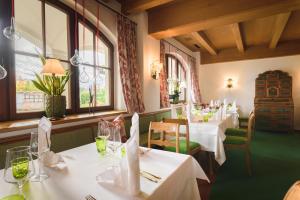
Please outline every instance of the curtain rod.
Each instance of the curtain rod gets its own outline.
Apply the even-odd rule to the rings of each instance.
[[[113,12],[122,16],[126,18],[132,22],[133,23],[137,25],[137,23],[133,21],[128,17],[122,13],[114,9],[107,4],[103,2],[100,0],[95,0],[96,2],[102,5]]]
[[[171,43],[163,39],[162,41],[166,43],[168,43],[168,45],[170,45],[176,49],[176,50],[180,51],[185,54],[195,59],[195,57],[190,55],[191,54],[187,53],[184,51],[180,49]]]

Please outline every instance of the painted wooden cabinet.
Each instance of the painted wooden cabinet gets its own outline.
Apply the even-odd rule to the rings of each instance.
[[[292,95],[292,77],[287,73],[277,70],[275,71],[268,71],[260,74],[256,80],[255,87],[255,118],[255,128],[258,130],[276,131],[283,132],[292,132],[294,128],[294,105]]]

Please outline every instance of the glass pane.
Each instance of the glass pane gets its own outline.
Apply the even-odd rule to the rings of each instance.
[[[15,56],[16,78],[16,105],[17,113],[28,112],[40,111],[44,110],[44,93],[40,91],[34,86],[32,82],[35,78],[35,72],[40,73],[42,69],[42,64],[39,58],[20,55],[16,54]]]
[[[84,82],[80,81],[80,77],[79,79],[80,97],[80,108],[85,108],[89,107],[90,95],[89,90],[90,88],[94,96],[95,91],[94,90],[95,87],[93,86],[94,74],[94,67],[86,66],[79,65],[79,77],[83,76],[86,73],[90,81],[88,82]]]
[[[90,64],[94,65],[94,47],[93,38],[93,34],[89,29],[84,27],[80,22],[79,24],[79,52],[80,56],[85,64]]]
[[[59,59],[68,60],[69,55],[68,46],[69,37],[68,32],[68,16],[63,12],[47,4],[46,4],[45,8],[46,32],[46,52],[48,57],[50,57]]]
[[[105,69],[101,68],[97,68],[96,81],[96,106],[103,106],[110,105],[110,79],[110,74],[111,74],[110,70]]]
[[[70,109],[71,107],[71,77],[65,88],[65,90],[62,95],[66,96],[66,99],[67,109]],[[63,66],[65,70],[70,70],[70,66],[69,63],[63,62],[60,63],[63,65]]]
[[[172,58],[168,57],[168,79],[171,79],[172,78],[172,74],[171,71],[172,73],[171,63],[171,59]]]
[[[177,78],[176,60],[175,59],[171,59],[172,73],[172,79],[176,80]]]
[[[33,0],[15,0],[15,15],[16,29],[21,33],[22,37],[21,39],[16,41],[15,44],[15,48],[16,50],[36,54],[36,52],[35,48],[37,48],[41,53],[42,51],[43,44],[42,33],[42,26],[41,5],[41,1]]]
[[[96,43],[96,47],[97,51],[96,52],[96,64],[97,66],[106,67],[106,68],[110,67],[109,58],[109,49],[105,44],[105,43],[98,38],[97,37]]]

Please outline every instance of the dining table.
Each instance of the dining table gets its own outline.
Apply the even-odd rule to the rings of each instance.
[[[140,169],[161,178],[158,182],[154,182],[140,175],[140,193],[136,196],[130,196],[123,186],[107,183],[101,183],[97,182],[96,177],[107,170],[110,164],[110,158],[101,156],[97,152],[95,143],[85,145],[58,153],[63,157],[66,167],[62,169],[52,168],[46,168],[49,178],[41,182],[33,182],[29,181],[24,185],[23,192],[28,200],[84,200],[88,194],[98,200],[104,199],[107,200],[135,199],[164,200],[170,199],[175,200],[201,200],[196,178],[210,181],[199,164],[192,156],[170,152],[154,149],[142,148],[143,152],[139,157],[140,163]],[[0,199],[6,196],[18,193],[17,185],[6,183],[2,175],[0,179]],[[0,173],[3,174],[3,170],[0,170]]]
[[[201,150],[209,152],[213,152],[214,154],[215,159],[219,165],[222,165],[226,160],[226,156],[223,143],[226,138],[225,132],[227,128],[232,128],[236,127],[234,122],[235,118],[234,114],[231,113],[226,115],[227,116],[222,119],[217,120],[213,118],[206,122],[193,121],[189,122],[189,133],[190,141],[198,142],[201,146]],[[186,131],[184,126],[180,126],[180,132],[185,133]]]

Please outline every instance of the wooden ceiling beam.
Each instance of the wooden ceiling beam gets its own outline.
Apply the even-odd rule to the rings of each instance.
[[[142,12],[151,8],[153,8],[173,1],[175,0],[128,0],[124,2],[124,12],[127,14],[131,14],[135,13]]]
[[[217,53],[215,49],[212,44],[203,32],[192,32],[191,35],[192,38],[201,46],[205,49],[212,55],[217,55]]]
[[[237,48],[240,52],[244,52],[244,46],[241,33],[239,25],[239,23],[235,23],[231,25],[231,28],[234,36],[235,42],[237,46]]]
[[[272,38],[269,45],[269,48],[273,49],[276,48],[276,47],[281,36],[284,30],[289,18],[291,14],[291,12],[286,12],[288,13],[283,13],[276,16]]]
[[[201,52],[201,64],[209,64],[214,63],[227,62],[243,60],[256,59],[272,57],[276,57],[294,55],[300,54],[300,40],[294,40],[296,41],[282,42],[275,49],[271,49],[264,45],[247,47],[247,48],[244,53],[241,54],[236,48],[225,49],[221,50],[218,51],[218,55],[212,55],[206,52]]]
[[[149,29],[148,27],[149,34],[157,39],[161,39],[186,34],[197,31],[205,30],[217,26],[226,25],[244,21],[253,19],[260,18],[300,9],[300,0],[238,0],[240,1],[232,0],[221,1],[219,0],[187,0],[183,1],[179,1],[168,6],[157,7],[148,11],[148,21]]]

